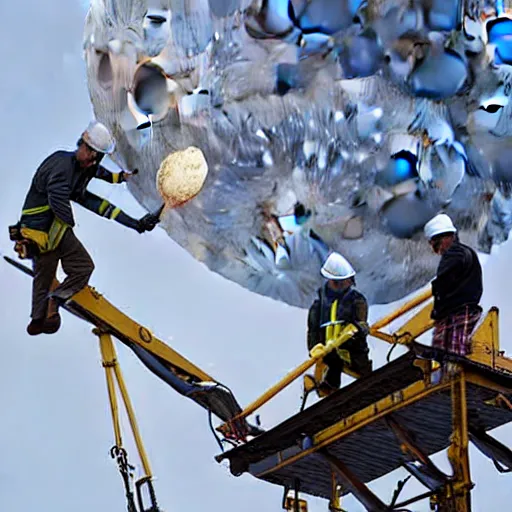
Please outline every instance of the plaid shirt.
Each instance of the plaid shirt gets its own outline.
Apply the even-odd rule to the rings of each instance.
[[[457,311],[436,322],[434,329],[432,346],[453,353],[464,356],[471,352],[471,335],[482,314],[481,308],[467,305]]]

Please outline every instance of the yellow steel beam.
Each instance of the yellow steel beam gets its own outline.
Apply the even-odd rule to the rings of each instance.
[[[470,492],[473,485],[471,481],[468,449],[469,443],[467,408],[466,383],[463,369],[459,368],[459,376],[451,380],[452,420],[452,430],[451,443],[448,449],[448,458],[453,470],[453,476],[452,485],[447,497],[449,502],[446,508],[442,502],[440,511],[467,512],[471,512],[471,507]],[[454,510],[450,507],[455,504]],[[449,495],[453,493],[453,497]]]
[[[331,496],[329,504],[329,510],[336,511],[341,511],[341,505],[342,499],[337,479],[336,473],[333,471],[331,471]]]
[[[356,499],[368,510],[376,512],[387,512],[389,509],[364,483],[360,481],[350,469],[337,457],[324,448],[318,452],[318,455],[331,465],[332,469],[335,471],[342,482],[345,489],[349,490]]]
[[[507,357],[500,351],[499,334],[499,309],[493,306],[477,327],[471,338],[471,343],[472,349],[468,359],[491,367],[497,370],[512,373],[512,359]]]
[[[397,344],[408,345],[422,334],[432,328],[434,324],[430,317],[433,305],[432,302],[426,305],[400,328],[392,334],[382,332],[381,329],[408,312],[432,297],[432,291],[429,289],[424,292],[407,303],[400,308],[376,322],[370,328],[370,335],[391,344]]]
[[[399,343],[406,344],[410,343],[429,330],[434,326],[434,322],[431,318],[431,314],[433,307],[433,303],[429,303],[419,311],[401,327],[396,331],[394,335],[397,339]]]
[[[497,370],[504,371],[510,373],[512,373],[512,359],[509,358],[504,356],[498,355],[495,359],[495,367]]]
[[[498,330],[499,316],[497,308],[492,308],[478,325],[471,338],[471,353],[468,358],[479,363],[494,367],[496,357],[499,353],[499,334]]]
[[[325,345],[318,348],[314,355],[290,372],[278,382],[257,399],[246,407],[242,412],[230,421],[230,423],[245,418],[254,412],[270,400],[320,360],[331,351],[337,348],[352,337],[358,330],[353,324],[347,324],[341,331],[339,335],[336,339],[327,341]],[[218,429],[222,429],[222,424]]]
[[[465,372],[466,382],[490,389],[497,392],[497,393],[510,394],[510,388],[505,387],[498,384],[483,375],[480,374],[469,369],[466,369]]]
[[[432,291],[430,286],[426,291],[415,297],[406,303],[401,307],[393,312],[387,315],[376,322],[370,328],[377,331],[386,326],[401,316],[413,309],[420,304],[424,302],[432,297]]]
[[[108,330],[116,337],[120,335],[130,341],[141,346],[146,350],[159,357],[188,374],[198,378],[202,381],[216,381],[213,378],[168,346],[154,335],[150,330],[125,315],[94,289],[90,287],[86,287],[72,297],[71,301],[87,312],[95,322]]]
[[[152,473],[150,467],[149,460],[145,450],[136,420],[134,412],[119,365],[114,366],[119,388],[124,402],[134,438],[145,473],[145,477],[151,477]]]
[[[333,425],[316,434],[313,438],[313,443],[312,447],[284,460],[275,466],[255,475],[258,478],[283,468],[311,454],[368,425],[397,410],[410,405],[434,393],[450,388],[450,383],[445,382],[434,385],[429,385],[425,381],[421,380],[405,388],[399,392],[391,394],[384,398],[345,418]]]
[[[102,364],[105,370],[106,379],[112,418],[114,431],[115,441],[116,446],[121,447],[122,445],[122,438],[119,417],[119,411],[115,387],[113,368],[117,361],[115,353],[112,351],[113,345],[109,341],[110,336],[95,329],[94,333],[99,336],[101,355],[102,353]]]
[[[123,400],[139,455],[146,477],[151,478],[152,474],[149,462],[138,427],[134,411],[124,380],[118,361],[113,341],[110,335],[95,329],[95,333],[99,335],[101,351],[106,364],[105,368],[109,373],[112,369],[116,378],[120,393]],[[122,448],[119,420],[119,416],[115,394],[114,385],[111,374],[107,378],[109,395],[111,402],[111,407],[113,418],[114,428],[117,446]]]

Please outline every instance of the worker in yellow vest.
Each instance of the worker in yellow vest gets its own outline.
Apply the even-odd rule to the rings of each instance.
[[[113,220],[140,233],[152,230],[160,220],[157,215],[149,213],[140,219],[133,219],[114,205],[88,191],[87,186],[94,177],[113,183],[123,183],[130,174],[124,171],[112,173],[99,164],[105,154],[111,154],[115,148],[115,142],[107,127],[94,120],[81,135],[75,151],[56,151],[42,162],[35,174],[25,200],[20,221],[15,225],[9,227],[11,239],[16,242],[15,249],[21,258],[33,258],[34,268],[31,321],[26,330],[30,335],[51,334],[59,329],[61,321],[58,311],[59,302],[63,302],[86,286],[94,269],[94,264],[89,254],[75,235],[73,229],[75,225],[71,202],[75,202],[99,215]],[[49,295],[59,261],[68,277]]]
[[[355,271],[347,260],[338,253],[334,252],[329,255],[321,269],[321,275],[328,280],[318,291],[318,297],[309,308],[307,341],[309,352],[319,343],[325,344],[326,340],[334,338],[336,330],[341,330],[342,324],[351,323],[360,329],[353,337],[338,348],[325,356],[323,361],[327,366],[327,370],[320,385],[326,391],[338,389],[341,383],[341,375],[345,367],[362,376],[372,372],[372,364],[369,358],[369,351],[366,339],[369,330],[367,322],[368,316],[368,305],[365,296],[355,288]]]

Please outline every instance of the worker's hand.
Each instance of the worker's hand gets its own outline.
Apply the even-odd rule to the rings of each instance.
[[[316,345],[310,350],[309,354],[311,358],[315,358],[319,357],[324,353],[325,349],[325,345],[321,344],[323,343],[319,343]]]
[[[152,231],[160,221],[160,219],[156,214],[148,213],[138,221],[138,225],[137,230],[140,234],[146,231]]]
[[[125,181],[127,181],[132,178],[131,177],[139,173],[138,169],[134,169],[134,170],[130,172],[125,170],[121,171],[122,176]]]
[[[368,324],[365,322],[362,321],[358,322],[353,322],[355,326],[356,326],[358,330],[362,335],[367,336],[369,333],[369,329],[370,331]]]

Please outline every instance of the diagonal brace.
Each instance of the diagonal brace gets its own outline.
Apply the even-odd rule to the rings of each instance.
[[[375,512],[385,512],[389,510],[387,506],[363,483],[359,480],[345,464],[338,458],[331,454],[326,448],[318,450],[317,455],[321,457],[332,466],[338,477],[341,484],[350,492],[365,506],[368,511]]]
[[[444,474],[416,444],[413,439],[413,435],[394,418],[390,416],[386,418],[386,423],[393,432],[401,444],[401,447],[411,461],[405,464],[406,469],[411,473],[424,485],[432,491],[437,489],[448,483],[449,479],[448,475]]]
[[[469,438],[478,449],[478,450],[491,459],[500,473],[505,473],[512,472],[512,451],[506,446],[499,441],[483,431],[470,428],[469,431]]]

